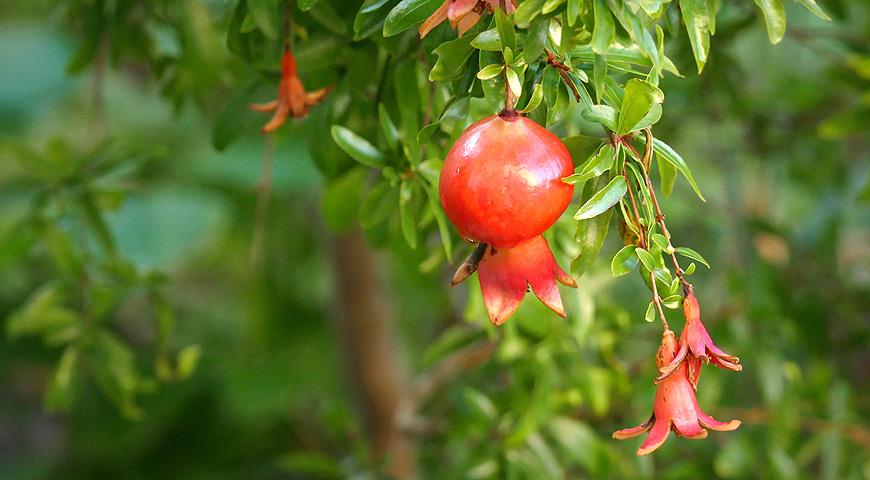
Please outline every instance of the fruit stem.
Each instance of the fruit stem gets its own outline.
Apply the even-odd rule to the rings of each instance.
[[[498,115],[503,119],[509,119],[518,115],[514,107],[515,100],[513,97],[513,92],[511,91],[510,84],[508,80],[508,73],[510,66],[503,56],[504,70],[505,93],[504,108]],[[506,0],[500,0],[499,3],[501,10],[506,13],[507,11],[506,4]]]

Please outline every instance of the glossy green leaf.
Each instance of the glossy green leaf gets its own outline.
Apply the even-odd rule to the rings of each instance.
[[[388,13],[383,29],[383,36],[388,37],[398,34],[412,27],[421,23],[435,11],[443,2],[442,0],[403,0]]]
[[[467,63],[472,54],[475,50],[471,44],[474,38],[472,35],[465,35],[454,40],[448,41],[443,43],[432,52],[438,57],[435,64],[429,74],[430,81],[442,81],[455,80],[461,77],[467,67]]]
[[[680,9],[688,34],[690,42],[697,66],[698,72],[701,73],[708,58],[710,37],[708,12],[706,0],[679,0]]]
[[[477,49],[487,51],[502,51],[501,41],[498,32],[495,28],[487,30],[480,33],[472,40],[471,45],[472,46]]]
[[[650,302],[647,308],[645,313],[644,318],[646,322],[650,323],[655,321],[657,317],[657,310],[655,302]]]
[[[593,105],[592,108],[583,110],[582,114],[583,118],[591,122],[602,124],[609,129],[613,131],[617,131],[617,111],[613,108],[607,105]]]
[[[414,199],[417,194],[415,186],[412,181],[402,181],[400,186],[399,201],[400,219],[402,232],[405,239],[409,246],[413,249],[417,247],[418,240],[417,225],[417,213],[414,208]]]
[[[614,148],[610,143],[606,143],[594,156],[590,158],[575,170],[574,174],[563,179],[564,182],[572,184],[580,183],[599,176],[612,168],[614,161]]]
[[[662,192],[667,198],[671,195],[676,181],[677,171],[676,167],[669,162],[663,159],[661,155],[655,155],[657,165],[660,178]]]
[[[762,11],[769,39],[772,44],[776,44],[780,42],[785,34],[786,24],[786,20],[785,11],[781,0],[755,0],[756,4]]]
[[[656,270],[656,263],[654,258],[648,251],[643,249],[637,246],[635,249],[637,256],[641,262],[648,271],[653,272]]]
[[[679,295],[671,295],[662,299],[662,305],[670,309],[676,309],[680,307],[682,303],[682,297]]]
[[[392,150],[397,151],[399,148],[399,135],[398,130],[383,103],[378,105],[379,121],[382,133],[388,145]]]
[[[637,124],[646,117],[653,105],[660,104],[664,101],[664,95],[660,89],[645,81],[637,79],[630,79],[626,84],[616,132],[621,135],[634,131]]]
[[[624,275],[635,269],[639,260],[635,251],[635,247],[631,245],[627,245],[618,251],[611,259],[611,271],[613,276],[616,277]]]
[[[596,193],[582,206],[574,216],[574,220],[580,220],[592,218],[603,213],[620,201],[627,191],[627,187],[625,181],[620,175],[612,179],[607,185]]]
[[[543,89],[541,84],[536,84],[526,106],[519,110],[520,113],[529,113],[535,110],[541,103],[543,99]]]
[[[499,36],[502,49],[510,48],[512,50],[516,50],[517,45],[513,22],[509,16],[500,8],[496,8],[495,11],[496,28]]]
[[[493,78],[501,74],[504,69],[504,65],[500,64],[490,64],[480,70],[476,75],[478,79],[483,80],[488,80]]]
[[[508,68],[506,72],[506,76],[508,83],[510,89],[514,96],[518,97],[522,95],[522,83],[516,71],[512,68]]]
[[[686,247],[676,247],[675,252],[683,256],[699,262],[706,266],[708,268],[710,268],[710,265],[702,255],[696,251],[690,248]]]
[[[523,57],[527,64],[534,64],[544,53],[547,39],[548,27],[551,19],[544,17],[539,17],[530,24],[525,39],[523,47]]]
[[[824,20],[830,21],[831,17],[817,4],[816,0],[796,0],[803,6],[816,16]]]
[[[613,18],[605,0],[593,0],[594,26],[591,45],[594,52],[599,55],[606,55],[615,33],[615,27]]]
[[[384,166],[386,162],[384,154],[369,142],[343,126],[333,125],[330,131],[333,139],[340,148],[352,158],[363,165],[374,168],[379,168]]]
[[[702,201],[706,201],[699,189],[690,170],[681,156],[668,145],[659,139],[654,139],[653,147],[656,154],[662,159],[666,161],[676,168],[688,181],[696,194]]]
[[[515,24],[520,28],[527,28],[531,22],[533,20],[541,14],[541,11],[546,0],[524,0],[526,1],[520,2],[516,10],[513,15]]]

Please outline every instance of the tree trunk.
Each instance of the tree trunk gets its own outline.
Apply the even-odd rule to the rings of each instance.
[[[376,462],[383,462],[387,472],[400,480],[416,478],[416,452],[412,440],[400,430],[397,414],[402,405],[406,405],[410,392],[410,385],[396,346],[392,312],[385,296],[379,276],[377,259],[358,231],[358,229],[335,238],[332,255],[338,304],[336,308],[336,326],[344,348],[347,371],[356,391],[362,416],[368,431],[372,454]]]

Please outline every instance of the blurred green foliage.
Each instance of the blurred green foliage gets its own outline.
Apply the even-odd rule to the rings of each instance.
[[[650,297],[640,274],[614,278],[610,258],[623,246],[619,238],[587,234],[614,222],[582,224],[579,246],[571,215],[593,192],[591,183],[550,235],[561,264],[577,257],[580,289],[564,292],[567,321],[530,301],[499,332],[489,325],[476,285],[449,290],[447,258],[456,261],[466,250],[441,214],[434,188],[444,151],[469,121],[499,110],[504,88],[501,76],[475,81],[479,69],[502,62],[504,24],[488,37],[489,17],[460,40],[444,25],[420,43],[413,29],[440,2],[425,2],[426,14],[387,15],[399,1],[299,0],[294,15],[294,49],[306,87],[337,86],[327,102],[266,140],[255,133],[265,120],[246,107],[274,96],[283,24],[278,0],[207,1],[43,0],[0,5],[0,322],[0,479],[82,478],[376,478],[379,466],[369,459],[366,432],[335,326],[338,281],[333,264],[334,233],[362,226],[367,240],[377,248],[402,355],[412,376],[424,375],[462,347],[496,341],[495,353],[482,366],[454,373],[412,413],[421,478],[867,478],[870,474],[867,371],[870,282],[870,96],[870,11],[866,3],[839,0],[734,4],[706,1],[525,1],[515,16],[524,53],[542,46],[531,43],[541,9],[560,14],[580,31],[590,17],[592,35],[567,38],[584,98],[576,105],[551,68],[534,74],[518,57],[507,62],[521,83],[520,107],[533,103],[536,82],[544,86],[531,116],[585,152],[578,135],[598,135],[609,121],[605,106],[623,94],[624,77],[654,69],[666,100],[654,132],[684,157],[708,202],[700,203],[688,182],[659,179],[673,194],[663,201],[675,242],[701,250],[713,269],[697,266],[695,281],[708,328],[721,346],[740,355],[745,367],[740,375],[707,370],[698,394],[700,405],[719,419],[742,418],[741,429],[700,442],[673,438],[651,458],[635,458],[636,443],[611,441],[610,432],[648,418],[658,330],[642,321]],[[650,31],[626,29],[616,6],[662,16],[667,28],[667,58],[626,46]],[[257,185],[273,156],[267,214],[258,214]],[[641,115],[624,109],[618,118],[646,118],[655,101]],[[584,257],[580,246],[609,253]]]

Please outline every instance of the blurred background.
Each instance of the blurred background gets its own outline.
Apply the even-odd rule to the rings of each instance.
[[[612,237],[577,291],[562,290],[570,315],[564,321],[530,300],[498,333],[486,320],[475,283],[447,289],[451,265],[428,264],[425,249],[412,250],[400,239],[357,230],[355,196],[324,196],[348,163],[320,129],[350,87],[341,82],[329,104],[267,139],[256,132],[265,118],[246,112],[247,101],[271,99],[275,86],[237,61],[224,40],[233,5],[222,1],[152,2],[156,20],[142,24],[135,1],[0,2],[0,388],[0,479],[181,479],[380,478],[381,460],[399,477],[412,472],[420,478],[870,478],[870,87],[870,4],[840,0],[820,2],[834,19],[825,23],[787,1],[788,28],[783,42],[771,46],[759,17],[725,7],[704,73],[698,76],[686,41],[668,51],[686,78],[666,77],[664,118],[655,130],[690,163],[708,202],[702,204],[683,183],[663,202],[673,236],[703,253],[713,266],[694,275],[705,322],[721,348],[742,357],[742,374],[706,368],[699,394],[700,406],[719,420],[742,419],[742,428],[697,442],[672,438],[652,457],[634,457],[639,440],[616,442],[610,433],[646,420],[652,407],[654,358],[659,330],[642,321],[649,295],[639,275],[612,278],[608,262],[620,243]],[[307,59],[344,47],[341,69],[327,64],[301,73],[314,86],[366,77],[371,46],[325,33]],[[101,9],[124,19],[95,38],[88,29],[104,17],[85,13]],[[333,4],[334,18],[351,24],[359,5]],[[139,36],[148,37],[149,51],[137,50]]]

